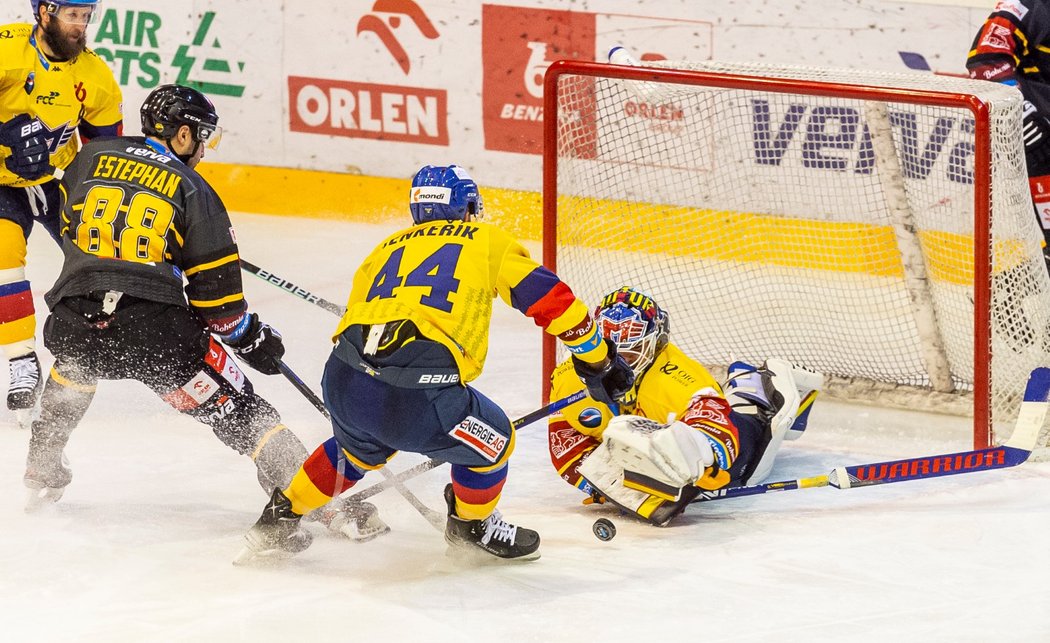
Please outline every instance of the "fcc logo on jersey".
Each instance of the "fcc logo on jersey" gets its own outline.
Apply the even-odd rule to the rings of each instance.
[[[592,407],[587,407],[580,412],[578,416],[578,420],[583,427],[590,428],[596,428],[601,425],[602,419],[602,414],[599,409]]]

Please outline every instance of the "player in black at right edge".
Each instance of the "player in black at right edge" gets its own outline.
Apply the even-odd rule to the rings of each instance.
[[[284,351],[281,335],[248,310],[242,291],[238,250],[228,213],[215,191],[194,169],[207,147],[216,145],[221,133],[213,104],[196,89],[169,84],[152,91],[141,108],[143,137],[108,138],[88,143],[68,168],[63,179],[62,242],[64,262],[59,278],[44,298],[51,311],[44,328],[44,342],[56,360],[42,394],[40,417],[33,424],[24,482],[31,491],[29,509],[59,498],[73,477],[62,450],[91,402],[99,379],[134,379],[144,383],[172,407],[209,426],[223,443],[255,461],[261,486],[267,492],[286,486],[308,453],[296,436],[282,424],[278,412],[254,391],[251,383],[220,343],[262,374],[277,374]],[[324,517],[330,528],[359,539],[380,534],[388,528],[366,509],[353,516],[328,510]]]

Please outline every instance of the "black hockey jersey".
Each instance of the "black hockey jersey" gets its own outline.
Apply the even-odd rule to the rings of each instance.
[[[969,51],[966,65],[972,78],[1001,82],[1017,83],[1025,98],[1030,101],[1044,114],[1050,114],[1050,4],[1045,0],[1000,0],[978,32]]]
[[[63,268],[54,286],[44,298],[51,309],[61,298],[111,290],[153,301],[191,306],[198,310],[215,333],[228,333],[245,310],[237,247],[229,215],[217,194],[200,175],[169,153],[164,147],[138,136],[94,140],[86,144],[67,169],[61,183],[63,196],[62,225]]]

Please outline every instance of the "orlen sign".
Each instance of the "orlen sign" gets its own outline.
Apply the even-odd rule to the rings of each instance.
[[[296,132],[448,146],[447,107],[447,95],[445,90],[351,82],[347,81],[289,76],[290,129]]]

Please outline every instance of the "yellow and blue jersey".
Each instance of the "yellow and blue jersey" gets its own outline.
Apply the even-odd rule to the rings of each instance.
[[[688,356],[671,342],[657,356],[636,387],[633,397],[619,407],[620,414],[634,414],[662,423],[683,418],[689,411],[692,398],[703,389],[710,389],[722,396],[721,387],[704,366]],[[551,459],[560,476],[573,485],[582,488],[584,484],[576,469],[587,454],[600,443],[602,435],[609,422],[616,414],[608,406],[585,396],[582,400],[570,405],[549,419],[548,434]],[[574,371],[571,360],[565,360],[556,367],[551,377],[551,399],[563,399],[583,389],[584,385]]]
[[[352,324],[373,325],[397,320],[411,320],[424,336],[447,347],[456,360],[462,382],[470,382],[481,373],[487,354],[492,301],[497,295],[509,305],[534,320],[543,330],[560,338],[579,358],[592,363],[604,360],[607,352],[586,307],[556,275],[532,259],[526,249],[511,235],[496,226],[482,222],[433,221],[391,234],[365,260],[355,274],[346,312],[333,337],[337,337]]]
[[[34,26],[29,24],[8,24],[0,27],[0,101],[0,122],[5,122],[20,114],[27,113],[39,119],[44,127],[52,163],[56,168],[66,169],[80,148],[75,135],[79,127],[80,136],[86,140],[103,135],[120,135],[122,125],[122,96],[120,88],[107,64],[88,48],[71,61],[51,61],[42,53],[33,35]],[[25,187],[42,183],[51,179],[50,175],[31,181],[20,178],[5,167],[3,161],[11,151],[5,146],[0,146],[0,186]]]

